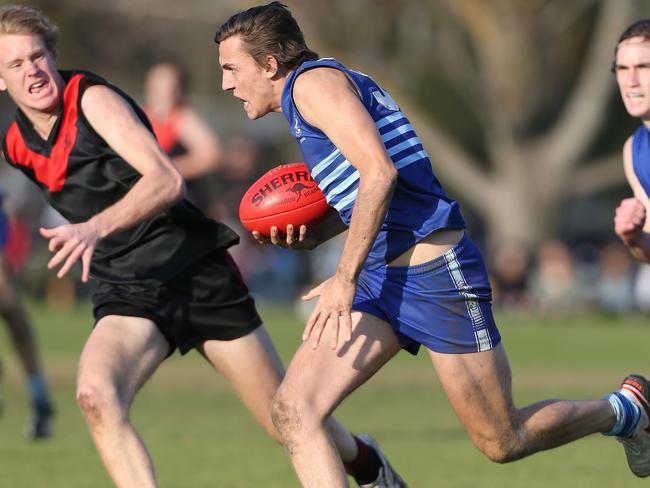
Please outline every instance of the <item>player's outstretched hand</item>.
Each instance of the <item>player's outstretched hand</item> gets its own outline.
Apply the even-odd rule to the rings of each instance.
[[[646,209],[643,203],[638,198],[628,198],[621,201],[620,205],[616,209],[614,221],[616,234],[627,244],[631,245],[635,244],[642,235],[646,217]]]
[[[352,282],[346,282],[335,275],[301,297],[305,300],[310,300],[316,297],[320,297],[317,304],[309,318],[303,333],[302,340],[309,343],[313,349],[317,348],[326,329],[330,337],[330,348],[336,349],[341,339],[345,342],[351,340],[352,330],[351,308],[356,288],[356,284]]]
[[[51,269],[63,264],[57,273],[57,277],[61,278],[70,270],[77,260],[81,259],[82,265],[82,281],[87,282],[89,278],[91,260],[99,237],[98,231],[94,225],[88,222],[77,224],[67,224],[51,229],[40,228],[41,235],[49,240],[48,248],[54,255],[47,264],[48,268]]]
[[[270,243],[285,248],[310,250],[316,247],[316,242],[307,236],[307,227],[302,224],[297,232],[293,225],[288,225],[286,229],[286,237],[282,235],[277,227],[273,226],[270,230],[270,237],[262,236],[258,231],[253,231],[253,236],[256,241],[262,244],[266,244]]]

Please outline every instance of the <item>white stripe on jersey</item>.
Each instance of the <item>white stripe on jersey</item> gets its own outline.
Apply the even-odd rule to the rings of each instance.
[[[381,135],[381,137],[385,144],[389,142],[394,138],[407,132],[412,131],[414,132],[414,130],[410,123],[398,127],[391,131]]]
[[[330,173],[321,180],[318,185],[322,190],[328,186],[346,170],[352,166],[346,159],[341,164]]]
[[[331,164],[337,157],[341,155],[340,150],[336,149],[324,159],[316,165],[314,167],[311,171],[311,174],[313,178],[319,174]]]
[[[319,188],[324,191],[328,204],[340,196],[356,182],[360,177],[357,169],[336,186],[326,192],[326,188],[336,183],[338,179],[351,165],[345,158],[318,183]],[[421,142],[416,135],[389,148],[390,141],[403,134],[415,131],[409,122],[390,131],[380,136],[391,159],[394,155],[413,147],[421,146]],[[328,169],[342,154],[340,150],[336,149],[315,166],[311,172],[314,178]],[[422,150],[407,155],[394,163],[397,170],[427,157],[426,151]],[[376,126],[378,130],[382,128],[405,118],[401,112],[397,112],[377,121]],[[340,211],[356,199],[358,188],[349,194],[343,197],[340,201],[335,203],[334,207]]]
[[[377,129],[380,129],[389,124],[401,119],[405,117],[401,111],[398,111],[381,119],[377,121],[375,125],[376,125]]]
[[[359,172],[355,171],[337,186],[329,191],[326,197],[328,203],[343,193],[359,179]],[[334,206],[338,209],[338,204]],[[356,190],[355,193],[356,196]]]
[[[345,197],[338,202],[334,207],[337,211],[340,211],[345,208],[355,200],[357,196],[358,191],[358,187],[355,190]]]

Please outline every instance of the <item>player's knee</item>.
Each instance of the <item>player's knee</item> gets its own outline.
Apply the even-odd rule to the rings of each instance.
[[[282,438],[285,439],[299,428],[300,422],[300,418],[297,407],[290,401],[278,393],[273,399],[271,403],[271,418],[274,426]]]
[[[281,391],[276,394],[271,404],[271,418],[274,425],[284,440],[300,432],[311,432],[323,423],[323,417],[315,406],[301,398],[285,395]]]
[[[98,385],[87,382],[80,382],[77,389],[76,400],[86,419],[91,427],[98,426],[104,423],[109,416],[119,409],[118,403],[116,400],[116,395],[110,393],[110,388],[103,388]]]

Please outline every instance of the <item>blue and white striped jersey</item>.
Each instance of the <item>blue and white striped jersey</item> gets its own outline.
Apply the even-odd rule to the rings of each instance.
[[[633,136],[632,155],[633,169],[638,179],[646,193],[650,196],[650,133],[645,125],[641,125],[635,132]]]
[[[356,85],[362,102],[375,122],[388,153],[398,170],[398,179],[394,194],[386,217],[365,264],[366,268],[373,269],[390,262],[435,230],[446,228],[463,229],[465,225],[457,202],[447,197],[439,182],[433,174],[428,156],[413,128],[391,96],[368,76],[362,73],[348,69],[333,59],[329,58],[304,63],[289,75],[282,96],[282,110],[290,125],[291,133],[298,141],[304,160],[314,180],[325,195],[329,204],[337,210],[345,223],[349,224],[359,185],[359,172],[334,145],[322,131],[306,122],[299,113],[293,101],[292,92],[296,77],[306,70],[322,67],[334,68],[343,71]]]

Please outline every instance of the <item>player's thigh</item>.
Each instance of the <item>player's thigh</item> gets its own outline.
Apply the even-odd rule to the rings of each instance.
[[[197,348],[206,358],[233,386],[246,405],[257,416],[268,417],[268,409],[271,401],[284,375],[284,367],[274,346],[264,326],[260,326],[246,335],[233,340],[208,340]]]
[[[490,436],[495,432],[505,429],[512,429],[517,418],[512,396],[510,367],[502,343],[494,348],[483,352],[459,354],[447,354],[428,351],[437,374],[449,400],[457,415],[470,434],[484,434]]]
[[[302,406],[321,417],[328,416],[342,400],[366,381],[401,349],[400,343],[390,325],[372,314],[356,311],[352,313],[353,329],[351,340],[339,345],[336,349],[332,349],[327,342],[322,343],[315,350],[307,343],[302,343],[292,360],[280,390],[279,399]]]
[[[166,357],[169,352],[169,343],[151,320],[145,318],[109,315],[100,319],[91,333],[82,351],[79,366],[78,381],[79,387],[98,387],[115,388],[123,399],[130,399],[141,387]]]

